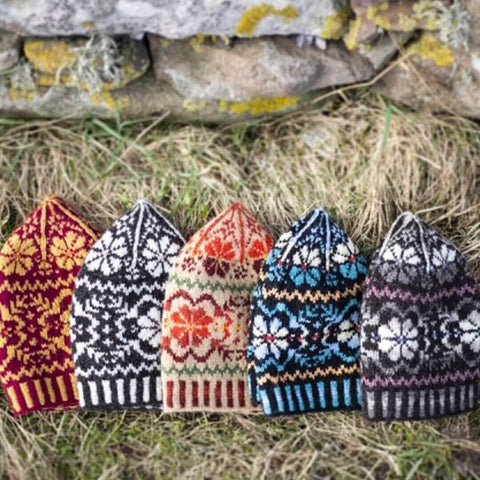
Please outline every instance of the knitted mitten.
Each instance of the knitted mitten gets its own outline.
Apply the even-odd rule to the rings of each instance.
[[[362,310],[361,357],[363,401],[363,413],[369,420],[424,419],[458,413],[475,408],[478,400],[478,383],[480,363],[480,303],[476,284],[463,256],[451,243],[410,213],[404,213],[394,223],[373,259],[367,279]]]
[[[146,409],[161,408],[162,400],[160,373],[160,350],[161,316],[165,287],[171,267],[178,252],[184,243],[182,236],[149,202],[141,201],[114,223],[93,247],[87,257],[76,283],[71,321],[72,342],[81,408],[89,410],[114,409]]]
[[[262,405],[266,415],[340,409],[360,408],[359,353],[359,324],[362,283],[367,270],[366,260],[340,227],[322,209],[316,209],[297,220],[287,232],[283,234],[267,257],[255,293],[252,307],[248,351],[249,375],[249,387],[252,397]]]
[[[89,226],[58,197],[52,196],[46,199],[7,240],[0,253],[0,377],[6,396],[15,415],[21,415],[35,411],[64,410],[78,407],[78,397],[73,371],[73,361],[70,343],[70,330],[69,321],[72,293],[76,277],[88,252],[98,234]]]
[[[245,354],[251,295],[264,259],[271,246],[271,240],[266,232],[250,214],[239,204],[234,204],[205,226],[188,241],[176,260],[167,288],[162,323],[162,379],[165,396],[164,411],[252,411],[252,405],[246,391],[246,367]]]

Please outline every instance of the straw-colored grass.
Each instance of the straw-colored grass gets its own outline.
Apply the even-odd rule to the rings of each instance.
[[[457,118],[403,111],[367,94],[329,109],[251,125],[222,128],[168,125],[158,121],[105,123],[94,119],[70,124],[55,122],[0,122],[0,244],[45,194],[58,193],[99,229],[105,229],[138,198],[149,198],[180,227],[186,237],[233,201],[241,200],[276,237],[298,215],[316,205],[328,208],[369,255],[397,214],[407,209],[417,212],[460,246],[480,279],[480,133],[475,123]],[[0,477],[12,479],[104,479],[171,478],[282,479],[325,478],[437,478],[480,477],[480,411],[439,421],[369,425],[356,413],[315,414],[269,419],[262,416],[213,415],[168,415],[144,413],[92,413],[36,414],[15,420],[2,396],[0,400]]]

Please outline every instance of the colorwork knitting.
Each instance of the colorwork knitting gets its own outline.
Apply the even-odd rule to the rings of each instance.
[[[70,328],[69,321],[72,293],[76,277],[89,250],[98,234],[89,226],[57,196],[47,198],[8,239],[0,253],[0,378],[10,405],[16,416],[36,411],[61,410],[78,408],[78,399],[76,385],[73,373],[73,361],[70,343]]]
[[[255,294],[252,308],[248,350],[249,386],[252,397],[261,404],[266,415],[286,414],[343,409],[355,409],[360,407],[359,352],[359,326],[362,285],[367,269],[366,261],[352,241],[324,210],[316,209],[300,218],[279,239],[265,262]]]
[[[411,213],[404,213],[394,223],[374,257],[367,279],[362,310],[361,355],[363,401],[363,413],[369,420],[413,420],[440,417],[473,409],[477,406],[480,359],[480,301],[475,281],[464,258],[454,246]]]
[[[165,396],[164,411],[232,411],[245,412],[252,411],[253,407],[246,391],[246,367],[245,354],[251,295],[264,259],[272,245],[272,241],[262,226],[239,204],[234,204],[195,234],[187,243],[177,258],[168,283],[162,323],[162,379]]]
[[[89,410],[136,409],[161,409],[162,403],[160,360],[161,316],[166,283],[173,263],[184,241],[179,232],[148,202],[140,201],[108,229],[89,252],[76,284],[71,322],[72,344],[81,408]]]

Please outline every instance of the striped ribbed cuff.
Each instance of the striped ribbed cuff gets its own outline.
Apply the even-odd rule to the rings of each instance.
[[[278,385],[269,383],[258,387],[258,392],[265,415],[295,414],[319,411],[344,410],[359,409],[361,405],[361,385],[358,377],[352,377],[350,378],[340,378],[336,380],[317,381],[306,383],[293,383]]]
[[[376,390],[367,389],[363,384],[362,393],[364,401],[362,408],[363,414],[368,420],[375,421],[404,420],[421,420],[442,417],[462,413],[476,408],[478,401],[478,381],[450,386],[436,386],[412,389]]]
[[[15,416],[23,415],[38,411],[61,411],[65,410],[78,409],[78,397],[75,379],[73,373],[65,373],[51,377],[44,377],[36,379],[30,379],[20,382],[4,384],[3,388],[11,408]]]
[[[149,376],[134,378],[94,379],[90,380],[84,379],[79,379],[77,384],[80,403],[81,410],[101,410],[142,409],[148,410],[155,409],[161,409],[162,405],[162,400],[161,379],[160,375]]]
[[[222,411],[235,412],[254,412],[256,411],[252,404],[247,391],[245,378],[217,379],[213,378],[209,379],[196,379],[164,378],[163,385],[165,395],[164,412],[192,412],[196,411],[209,412],[207,411],[216,412]]]

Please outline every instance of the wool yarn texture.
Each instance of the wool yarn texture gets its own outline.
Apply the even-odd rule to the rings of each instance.
[[[45,199],[38,208],[28,215],[25,221],[8,239],[0,252],[0,379],[10,406],[15,416],[38,411],[68,410],[78,408],[78,398],[74,374],[69,321],[72,294],[75,280],[87,254],[97,237],[97,232],[83,220],[58,197],[50,196]]]
[[[254,292],[247,354],[249,387],[252,398],[261,405],[266,415],[291,414],[316,411],[360,408],[361,394],[359,375],[359,327],[362,286],[367,269],[366,260],[352,241],[324,210],[316,209],[299,218],[279,239],[265,261],[258,284]]]
[[[71,320],[71,329],[74,361],[81,408],[87,410],[160,409],[162,405],[160,366],[161,315],[167,279],[177,254],[185,242],[180,233],[153,205],[141,200],[106,231],[90,251],[76,283]]]
[[[245,355],[251,295],[265,257],[273,244],[266,231],[242,205],[236,203],[199,230],[187,243],[177,258],[168,283],[162,321],[162,380],[165,397],[164,411],[213,411],[248,412],[254,410],[246,389],[246,364]]]
[[[367,279],[362,310],[361,359],[363,402],[362,411],[368,420],[415,420],[440,417],[471,410],[477,406],[480,359],[480,301],[476,283],[464,258],[454,245],[408,211],[401,215],[394,223],[374,256]]]

